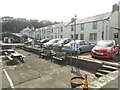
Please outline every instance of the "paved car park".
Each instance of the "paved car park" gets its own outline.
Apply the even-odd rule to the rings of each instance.
[[[6,61],[3,61],[4,68],[8,73],[11,78],[11,79],[13,83],[16,88],[26,88],[24,87],[29,88],[31,87],[36,88],[49,88],[47,87],[52,88],[70,88],[70,80],[72,76],[73,78],[74,74],[71,73],[71,68],[68,66],[59,65],[58,63],[54,63],[49,61],[47,61],[44,59],[40,59],[37,55],[20,50],[18,51],[21,52],[27,57],[24,59],[25,63],[19,63],[19,61],[17,65],[6,65],[9,61],[7,63],[7,59]],[[86,72],[81,70],[81,73]],[[91,74],[89,74],[93,76],[95,75]],[[88,72],[87,72],[85,73],[90,73]]]
[[[4,60],[3,63],[4,68],[7,72],[13,83],[14,87],[19,88],[71,88],[70,81],[71,78],[75,76],[79,76],[83,75],[87,73],[88,74],[89,86],[90,87],[98,87],[101,82],[104,82],[104,84],[109,82],[117,77],[118,70],[112,71],[102,79],[99,78],[94,75],[96,74],[88,70],[80,69],[79,68],[80,73],[79,74],[77,70],[77,72],[71,73],[71,66],[69,65],[64,66],[61,62],[57,61],[56,62],[52,62],[49,60],[44,59],[39,57],[37,54],[32,54],[34,53],[23,51],[25,50],[18,49],[17,51],[27,57],[24,58],[25,63],[22,63],[18,61],[11,64],[9,60]],[[3,75],[3,88],[8,88],[10,87],[9,82],[6,78],[4,72]],[[88,53],[84,53],[79,57],[81,58],[85,58],[90,59],[90,54]],[[105,77],[109,78],[108,79],[106,82]],[[113,62],[116,63],[118,63],[118,61]],[[9,84],[5,84],[6,81]],[[75,67],[74,70],[75,71],[76,71]],[[102,88],[102,83],[101,86]],[[112,75],[113,73],[113,77]]]

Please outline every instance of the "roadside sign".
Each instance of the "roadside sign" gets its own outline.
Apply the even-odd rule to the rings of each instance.
[[[71,47],[70,45],[71,50],[78,51],[79,49],[79,44],[77,43],[71,43]]]

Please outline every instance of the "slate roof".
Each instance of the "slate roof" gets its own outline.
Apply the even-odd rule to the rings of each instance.
[[[91,22],[95,21],[104,20],[110,17],[111,13],[112,12],[108,12],[108,13],[101,14],[94,16],[89,17],[81,19],[79,19],[75,22],[78,23],[84,23]]]

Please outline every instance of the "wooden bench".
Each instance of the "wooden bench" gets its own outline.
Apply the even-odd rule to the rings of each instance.
[[[8,55],[8,53],[6,52],[3,53],[6,55]]]
[[[54,56],[51,58],[56,59],[61,61],[65,58],[64,57],[62,58]]]
[[[7,58],[11,61],[15,60],[10,56],[7,56]]]
[[[20,60],[18,61],[24,62],[23,59],[25,56],[19,53],[12,53],[8,56],[6,57],[11,61],[16,60]]]
[[[52,57],[52,55],[51,50],[43,50],[41,51],[40,52],[39,57],[44,57],[48,59],[51,59]]]
[[[52,57],[51,61],[54,60],[58,60],[66,63],[65,59],[66,55],[66,53],[64,52],[55,52],[55,53]]]

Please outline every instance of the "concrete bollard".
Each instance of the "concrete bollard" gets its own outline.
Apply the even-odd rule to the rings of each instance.
[[[87,74],[84,75],[84,80],[82,82],[82,86],[83,90],[88,90],[88,85]]]

